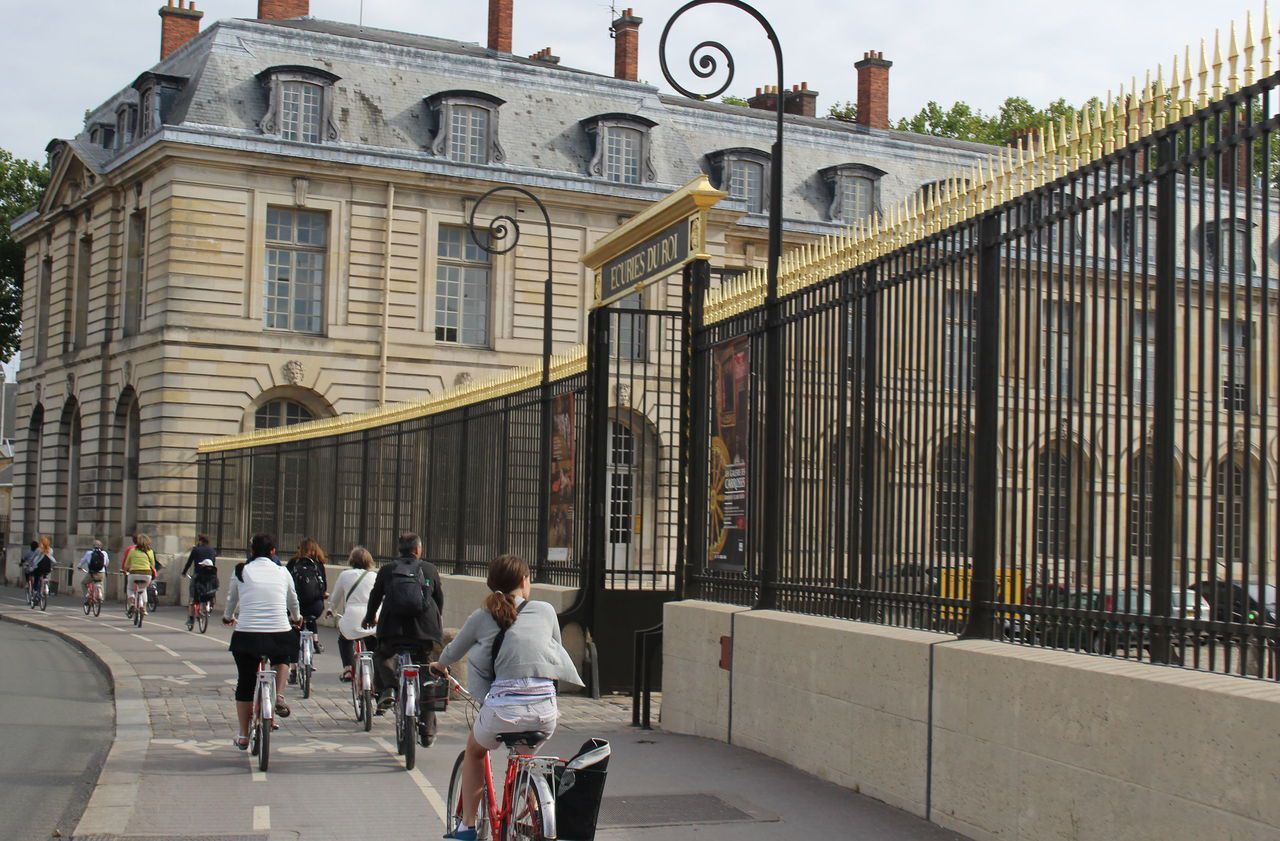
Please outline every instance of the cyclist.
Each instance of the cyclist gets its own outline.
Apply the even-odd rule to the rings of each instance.
[[[327,615],[338,617],[339,640],[338,645],[343,667],[340,681],[347,682],[352,681],[354,670],[354,639],[367,637],[371,633],[360,626],[375,580],[372,555],[364,547],[355,546],[349,556],[349,569],[343,571],[338,578],[328,606]]]
[[[82,557],[77,568],[85,573],[82,584],[87,602],[90,594],[90,582],[95,582],[101,585],[105,579],[105,573],[109,563],[109,556],[103,548],[101,541],[95,539],[91,548]]]
[[[469,691],[485,698],[467,743],[462,776],[463,821],[450,837],[464,841],[477,838],[474,826],[483,785],[483,760],[486,753],[499,747],[498,734],[513,732],[540,731],[552,734],[558,721],[555,680],[582,687],[582,681],[562,644],[558,615],[549,603],[528,601],[532,585],[527,562],[514,555],[500,555],[490,563],[487,585],[491,591],[481,608],[473,612],[436,662],[430,665],[431,671],[446,671],[448,666],[467,656]]]
[[[287,563],[286,568],[293,578],[305,628],[315,634],[314,642],[316,654],[324,651],[318,636],[317,619],[324,613],[325,607],[324,600],[328,597],[327,582],[324,566],[328,560],[323,550],[313,538],[306,538],[299,544],[297,552]]]
[[[377,626],[377,646],[374,657],[374,687],[379,699],[376,714],[382,715],[393,703],[397,678],[395,670],[397,652],[409,652],[418,663],[427,663],[441,644],[443,634],[442,617],[444,598],[438,571],[433,564],[421,560],[422,543],[417,533],[403,532],[398,541],[398,560],[379,569],[372,588],[362,624],[365,629]],[[421,719],[427,745],[434,741],[436,726],[435,713],[427,710]]]
[[[24,551],[21,557],[20,564],[24,577],[28,595],[30,595],[32,588],[32,581],[35,565],[39,557],[39,549],[40,543],[36,540],[31,540],[28,550]]]
[[[192,630],[194,626],[196,606],[205,601],[212,603],[218,587],[218,578],[216,565],[217,553],[211,546],[207,535],[199,533],[196,544],[192,549],[182,571],[184,576],[192,572],[189,590],[189,613],[186,623],[187,630]]]
[[[127,551],[122,561],[122,570],[126,576],[126,598],[133,598],[135,586],[140,584],[144,588],[148,588],[157,573],[156,557],[147,534],[137,534],[134,543]],[[145,615],[146,600],[143,599],[140,608]]]
[[[29,594],[38,593],[45,580],[51,573],[56,562],[51,547],[51,541],[48,535],[41,536],[37,545],[36,553],[31,562],[32,566],[30,581]]]
[[[243,751],[249,744],[248,735],[259,661],[266,656],[276,672],[275,715],[286,719],[291,712],[284,699],[289,657],[297,650],[293,628],[301,624],[298,601],[292,577],[277,564],[274,538],[267,534],[258,534],[251,539],[251,559],[238,565],[231,579],[223,619],[225,625],[235,624],[229,647],[237,666],[237,681],[235,691],[236,709],[239,729],[233,743]]]

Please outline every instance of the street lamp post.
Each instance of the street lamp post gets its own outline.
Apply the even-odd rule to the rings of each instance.
[[[674,13],[665,26],[660,40],[659,57],[664,78],[682,95],[701,101],[718,96],[729,88],[735,76],[734,58],[727,47],[718,41],[704,40],[694,47],[689,56],[689,69],[700,79],[710,79],[716,75],[723,59],[726,73],[724,82],[710,93],[700,94],[692,92],[674,79],[667,62],[667,40],[674,23],[688,11],[701,6],[716,5],[730,6],[746,13],[756,20],[764,30],[773,49],[777,70],[776,131],[770,162],[771,193],[769,206],[766,305],[766,374],[764,487],[780,488],[783,475],[782,440],[783,405],[782,396],[783,384],[781,312],[778,302],[778,275],[782,238],[783,155],[785,95],[783,54],[777,34],[767,19],[755,8],[740,0],[691,0]],[[771,609],[777,606],[776,586],[781,551],[782,505],[783,494],[774,492],[765,495],[763,548],[758,608]]]
[[[519,242],[521,232],[520,225],[514,214],[500,214],[487,223],[488,237],[482,240],[478,234],[476,218],[481,206],[491,197],[501,194],[512,194],[529,200],[538,208],[545,226],[546,240],[546,274],[544,289],[542,365],[540,399],[541,431],[539,453],[539,508],[537,554],[534,565],[535,579],[544,581],[549,539],[549,493],[551,450],[551,416],[550,371],[553,342],[552,329],[553,307],[553,265],[552,232],[549,214],[543,202],[526,189],[511,185],[502,185],[487,191],[476,202],[469,215],[468,229],[474,243],[489,254],[500,255],[513,251]],[[465,500],[459,500],[459,507],[465,504]]]

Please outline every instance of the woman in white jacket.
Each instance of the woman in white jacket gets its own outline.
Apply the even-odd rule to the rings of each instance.
[[[343,571],[334,584],[328,608],[328,615],[338,617],[339,650],[343,666],[341,681],[348,682],[352,680],[354,665],[354,640],[375,634],[376,628],[364,629],[361,625],[376,578],[372,556],[365,547],[355,546],[349,556],[349,569]]]

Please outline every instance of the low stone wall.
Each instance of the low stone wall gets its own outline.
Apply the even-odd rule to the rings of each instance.
[[[1280,838],[1280,803],[1270,791],[1280,774],[1274,723],[1280,719],[1280,685],[995,642],[967,641],[922,632],[691,601],[668,604],[665,617],[662,725],[665,729],[726,740],[774,757],[836,783],[900,807],[980,841],[1082,841],[1108,839],[1228,838],[1246,841]],[[732,640],[731,670],[721,669],[722,636]]]

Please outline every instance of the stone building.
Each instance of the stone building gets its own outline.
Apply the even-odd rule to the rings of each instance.
[[[38,532],[51,534],[63,554],[98,535],[116,550],[134,529],[151,533],[162,553],[180,552],[195,536],[196,444],[212,437],[409,401],[539,358],[542,332],[542,239],[537,225],[526,226],[520,248],[493,257],[471,243],[464,225],[479,195],[500,184],[520,185],[537,193],[553,216],[556,348],[583,342],[590,285],[578,257],[619,223],[702,172],[732,195],[713,215],[710,234],[717,264],[733,271],[764,263],[772,103],[785,96],[789,147],[784,200],[788,245],[834,230],[972,166],[985,147],[887,130],[889,62],[870,52],[857,64],[860,124],[817,118],[816,91],[759,89],[748,107],[689,102],[636,79],[642,19],[627,9],[614,24],[616,59],[613,76],[569,68],[546,48],[525,58],[512,52],[512,0],[490,0],[487,46],[311,19],[307,0],[260,0],[256,19],[223,20],[200,31],[201,12],[185,0],[161,8],[161,60],[87,114],[81,134],[48,145],[52,181],[39,206],[13,223],[14,236],[26,246],[26,287],[11,546]],[[477,216],[484,223],[504,213],[530,220],[534,207],[487,202]],[[665,305],[659,288],[645,304]]]

